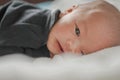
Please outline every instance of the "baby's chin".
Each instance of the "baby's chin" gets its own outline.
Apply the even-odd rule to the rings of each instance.
[[[59,54],[65,53],[60,49],[59,45],[58,47],[53,47],[55,48],[51,51],[54,55]]]
[[[47,45],[48,49],[52,55],[61,54],[62,52],[59,47],[57,43],[50,44],[48,43]]]

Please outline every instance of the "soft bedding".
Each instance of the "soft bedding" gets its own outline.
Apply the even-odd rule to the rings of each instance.
[[[114,47],[103,50],[89,55],[84,56],[69,54],[71,53],[67,54],[67,53],[63,55],[56,55],[53,59],[47,58],[33,58],[20,54],[18,54],[8,55],[0,58],[0,80],[120,80],[120,57],[120,46],[116,46],[118,47]]]
[[[113,47],[102,50],[89,55],[82,56],[82,55],[76,55],[75,54],[74,55],[70,53],[66,53],[61,55],[57,55],[52,59],[43,57],[42,58],[32,58],[32,57],[29,57],[22,54],[18,54],[5,55],[5,56],[0,57],[0,80],[120,80],[120,46]],[[47,4],[48,8],[54,9],[53,8],[61,8],[61,10],[63,10],[66,9],[68,6],[78,3],[78,0],[74,1],[73,0],[69,1],[69,4],[65,4],[65,0],[56,0],[56,1],[50,3],[50,7]],[[119,5],[120,4],[118,0],[109,0],[112,3],[115,4],[115,6],[119,8]],[[85,2],[90,0],[79,0],[81,4],[82,2]],[[65,4],[62,8],[61,7],[62,4]],[[44,5],[42,5],[44,7]],[[57,5],[57,7],[55,7]]]

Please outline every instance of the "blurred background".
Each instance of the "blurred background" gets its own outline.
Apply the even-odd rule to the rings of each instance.
[[[39,7],[47,8],[52,9],[59,9],[64,10],[72,6],[73,5],[78,4],[82,4],[88,2],[95,1],[93,0],[23,0],[34,4],[35,4]],[[118,8],[120,11],[120,0],[104,0],[109,2]],[[0,0],[0,5],[2,5],[11,0]]]
[[[36,3],[34,4],[46,1],[54,1],[52,0],[23,0],[31,3]],[[0,5],[7,3],[5,2],[11,1],[9,0],[0,0]]]

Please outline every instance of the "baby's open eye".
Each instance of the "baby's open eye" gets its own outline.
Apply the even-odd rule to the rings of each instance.
[[[77,25],[76,23],[75,25],[75,33],[79,38],[80,34],[80,30],[78,26]]]

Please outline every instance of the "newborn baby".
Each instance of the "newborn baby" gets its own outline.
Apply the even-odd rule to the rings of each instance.
[[[38,8],[34,5],[23,1],[14,0],[9,2],[4,5],[0,6],[0,56],[8,54],[19,53],[25,54],[29,56],[36,57],[50,57],[51,53],[51,57],[57,54],[63,53],[66,52],[72,52],[78,54],[82,53],[83,54],[87,54],[106,48],[119,45],[120,43],[120,37],[119,39],[120,31],[120,14],[118,10],[115,7],[108,3],[102,0],[98,0],[88,3],[80,5],[76,5],[62,13],[59,9],[55,10],[50,10],[46,9]]]
[[[120,36],[119,38],[120,32],[120,14],[118,10],[112,5],[105,1],[101,0],[96,0],[98,1],[95,1],[80,5],[76,5],[71,8],[60,14],[60,18],[57,22],[53,27],[50,32],[48,40],[47,45],[48,48],[51,53],[51,57],[52,57],[57,54],[60,54],[66,52],[72,52],[78,54],[82,53],[83,54],[89,54],[96,51],[106,48],[114,46],[120,45]]]

